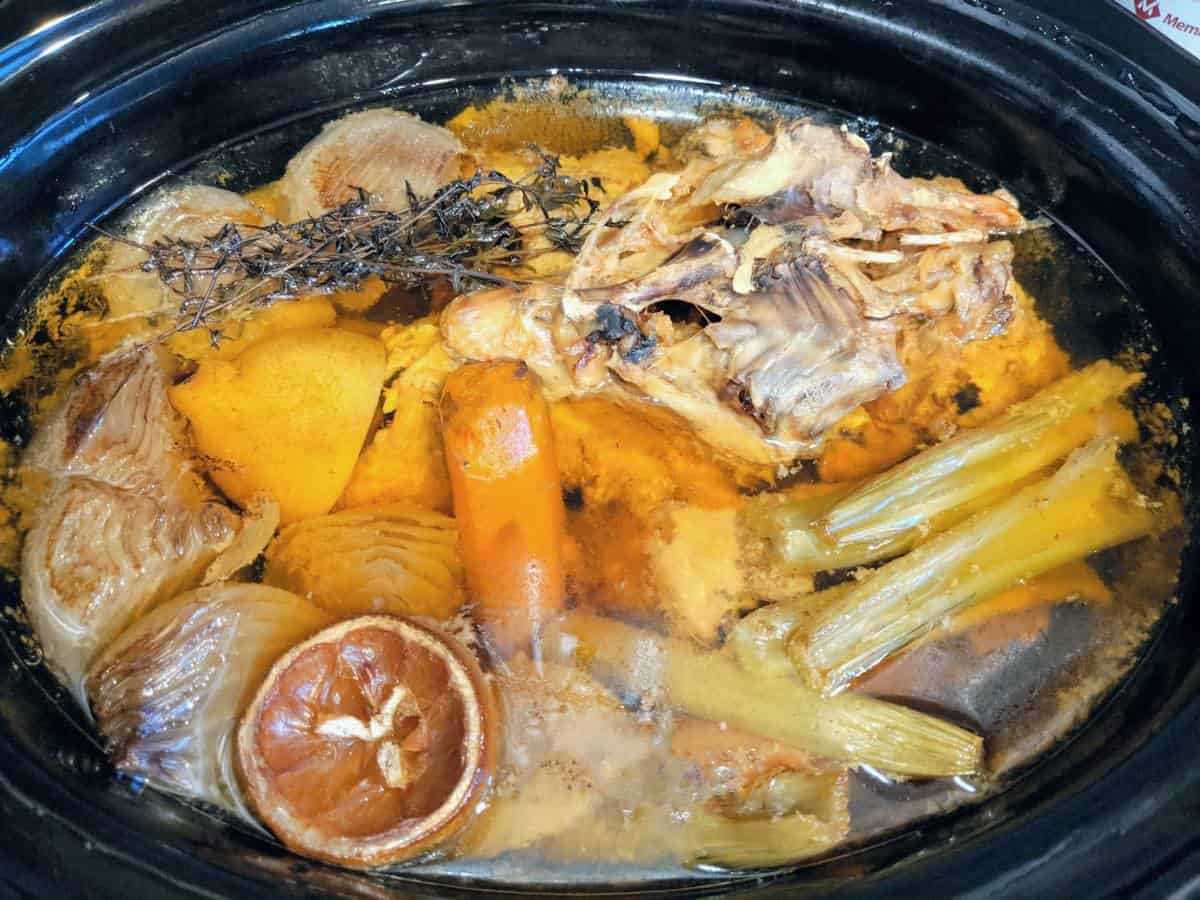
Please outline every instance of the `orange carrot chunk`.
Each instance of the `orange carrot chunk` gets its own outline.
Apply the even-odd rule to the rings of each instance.
[[[542,627],[563,607],[565,588],[563,549],[565,517],[549,412],[536,376],[523,364],[503,361],[465,365],[450,374],[444,386],[441,404],[442,429],[463,564],[477,616],[493,649],[506,656],[526,649],[538,660]]]

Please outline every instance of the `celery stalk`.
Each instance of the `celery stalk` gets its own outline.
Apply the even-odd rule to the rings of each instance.
[[[807,630],[805,626],[823,610],[828,608],[847,594],[854,584],[847,582],[822,591],[769,604],[758,609],[739,620],[729,634],[723,652],[732,654],[739,664],[748,671],[770,676],[794,674],[795,667],[787,651],[788,638],[798,629]]]
[[[1038,479],[1038,474],[1023,477],[1012,483],[1005,483],[1001,477],[992,488],[983,490],[965,502],[938,514],[928,521],[921,521],[884,539],[854,540],[832,540],[825,529],[822,518],[810,519],[807,525],[799,525],[780,531],[772,542],[779,556],[797,571],[807,573],[861,566],[901,555],[932,535],[940,533],[1012,494],[1016,490]],[[972,472],[983,481],[989,480],[989,473]],[[1087,427],[1092,428],[1094,421],[1089,415]],[[1082,438],[1070,446],[1077,446],[1087,438]]]
[[[1116,460],[1118,439],[1096,439],[1073,453],[1058,472],[1017,492],[1009,499],[978,514],[883,567],[818,616],[807,634],[796,631],[788,643],[793,660],[827,695],[839,692],[855,678],[932,628],[950,614],[1059,565],[1149,533],[1170,517],[1157,513],[1135,489]]]
[[[774,818],[754,818],[734,819],[702,808],[691,815],[685,827],[685,839],[692,862],[715,865],[727,868],[758,868],[791,863],[829,851],[845,838],[846,830],[816,817],[800,813]]]
[[[800,564],[809,559],[820,559],[822,564],[818,569],[831,569],[858,564],[860,560],[851,557],[844,563],[833,557],[839,550],[809,526],[821,519],[833,506],[857,487],[857,482],[833,486],[829,492],[815,496],[796,498],[769,493],[752,498],[740,515],[741,524],[751,533],[767,541],[781,558],[793,564]],[[808,567],[801,565],[808,572]]]
[[[875,543],[891,540],[990,491],[1036,473],[1095,436],[1105,422],[1087,418],[1141,380],[1141,376],[1103,360],[1067,376],[1023,402],[1014,405],[996,421],[961,434],[910,459],[867,483],[830,509],[822,520],[826,532],[836,542]]]
[[[827,700],[795,675],[767,676],[747,671],[725,653],[704,651],[685,641],[667,637],[610,619],[573,611],[564,618],[563,631],[577,640],[581,659],[591,665],[596,675],[654,702],[662,702],[685,713],[766,737],[833,760],[870,765],[887,772],[909,776],[937,776],[973,773],[981,769],[982,738],[938,718],[898,705],[850,693]]]
[[[743,514],[748,528],[766,536],[782,560],[806,572],[857,566],[906,553],[922,541],[953,526],[1038,478],[1041,472],[1096,436],[1117,436],[1127,441],[1136,436],[1136,422],[1115,399],[1143,377],[1108,362],[1099,362],[1063,378],[983,427],[963,432],[839,496],[772,507],[751,505]]]
[[[824,773],[782,772],[758,784],[734,804],[726,804],[718,811],[709,804],[698,806],[690,812],[684,830],[685,858],[694,863],[714,864],[730,868],[762,867],[794,862],[826,852],[844,840],[849,831],[850,819],[848,804],[849,783],[845,770]]]

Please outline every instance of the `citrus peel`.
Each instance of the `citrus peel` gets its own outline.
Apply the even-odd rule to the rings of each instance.
[[[489,687],[471,652],[455,639],[415,620],[391,616],[364,616],[333,625],[287,652],[271,669],[242,720],[237,735],[237,759],[242,786],[254,810],[282,842],[297,853],[349,866],[367,868],[404,861],[433,851],[454,836],[483,805],[495,769],[497,717]]]

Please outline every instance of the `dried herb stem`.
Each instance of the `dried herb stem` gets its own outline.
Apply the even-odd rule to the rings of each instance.
[[[495,171],[481,171],[445,185],[428,198],[420,198],[408,187],[408,209],[399,212],[378,208],[375,199],[359,187],[354,198],[325,214],[289,224],[273,223],[263,226],[227,223],[215,234],[196,241],[173,236],[143,243],[91,226],[114,240],[138,248],[147,255],[141,270],[156,273],[163,284],[180,298],[176,322],[159,339],[184,331],[207,327],[218,340],[220,321],[240,310],[309,294],[357,290],[371,276],[411,289],[426,289],[434,280],[448,280],[456,292],[480,285],[513,283],[489,270],[496,266],[515,267],[547,251],[578,252],[600,206],[591,189],[604,190],[598,179],[580,180],[560,174],[557,159],[542,152],[542,165],[517,181]],[[544,247],[533,244],[539,236],[545,239]],[[520,221],[535,213],[534,221]]]

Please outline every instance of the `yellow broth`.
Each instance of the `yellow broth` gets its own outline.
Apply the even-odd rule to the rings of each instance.
[[[814,497],[887,468],[960,429],[982,425],[1071,370],[1071,361],[1040,312],[1041,300],[1018,289],[1015,315],[1005,334],[933,355],[909,353],[907,386],[857,409],[834,427],[818,457],[791,474],[715,452],[672,412],[644,401],[598,396],[554,401],[550,411],[566,509],[566,561],[569,605],[606,614],[707,650],[719,647],[740,618],[769,599],[825,587],[828,576],[798,576],[771,561],[769,550],[740,532],[736,513],[755,495],[774,492],[793,498]],[[942,710],[985,734],[989,775],[902,783],[868,770],[851,775],[848,842],[860,842],[989,794],[1077,725],[1128,668],[1173,591],[1182,536],[1176,531],[1117,549],[1000,594],[960,615],[863,679],[859,691]],[[465,872],[512,882],[540,879],[584,862],[639,866],[656,878],[678,875],[685,837],[679,814],[696,804],[694,769],[711,753],[739,753],[736,732],[721,722],[708,733],[658,709],[639,713],[636,697],[612,695],[573,671],[533,672],[521,661],[507,675],[507,756],[525,761],[502,769],[488,810],[468,831],[457,858],[427,865],[430,872]],[[447,513],[453,509],[436,405],[442,381],[453,365],[441,348],[436,316],[448,297],[441,287],[428,304],[371,279],[361,291],[282,301],[234,323],[215,347],[204,331],[182,332],[166,342],[186,371],[221,358],[231,359],[263,337],[294,329],[330,327],[379,339],[386,351],[388,379],[377,414],[335,511],[400,501]],[[676,162],[671,144],[679,128],[647,117],[605,117],[583,95],[565,103],[533,94],[504,97],[465,109],[447,123],[485,167],[518,178],[537,164],[531,142],[559,155],[565,175],[601,178],[608,201]],[[149,339],[169,324],[169,315],[113,320],[104,301],[106,241],[98,241],[40,297],[24,334],[4,357],[0,388],[27,401],[34,424],[63,397],[72,376],[124,341]],[[4,444],[3,564],[15,570],[23,529],[40,496],[37,480],[20,477],[20,448]],[[1151,439],[1130,454],[1136,477],[1146,484],[1164,474],[1156,445],[1169,444],[1173,431],[1169,408],[1137,409]],[[546,252],[518,275],[560,279],[571,265],[567,253]],[[282,206],[278,182],[252,190],[247,197],[273,215]],[[1021,250],[1050,256],[1066,252],[1043,233]]]

